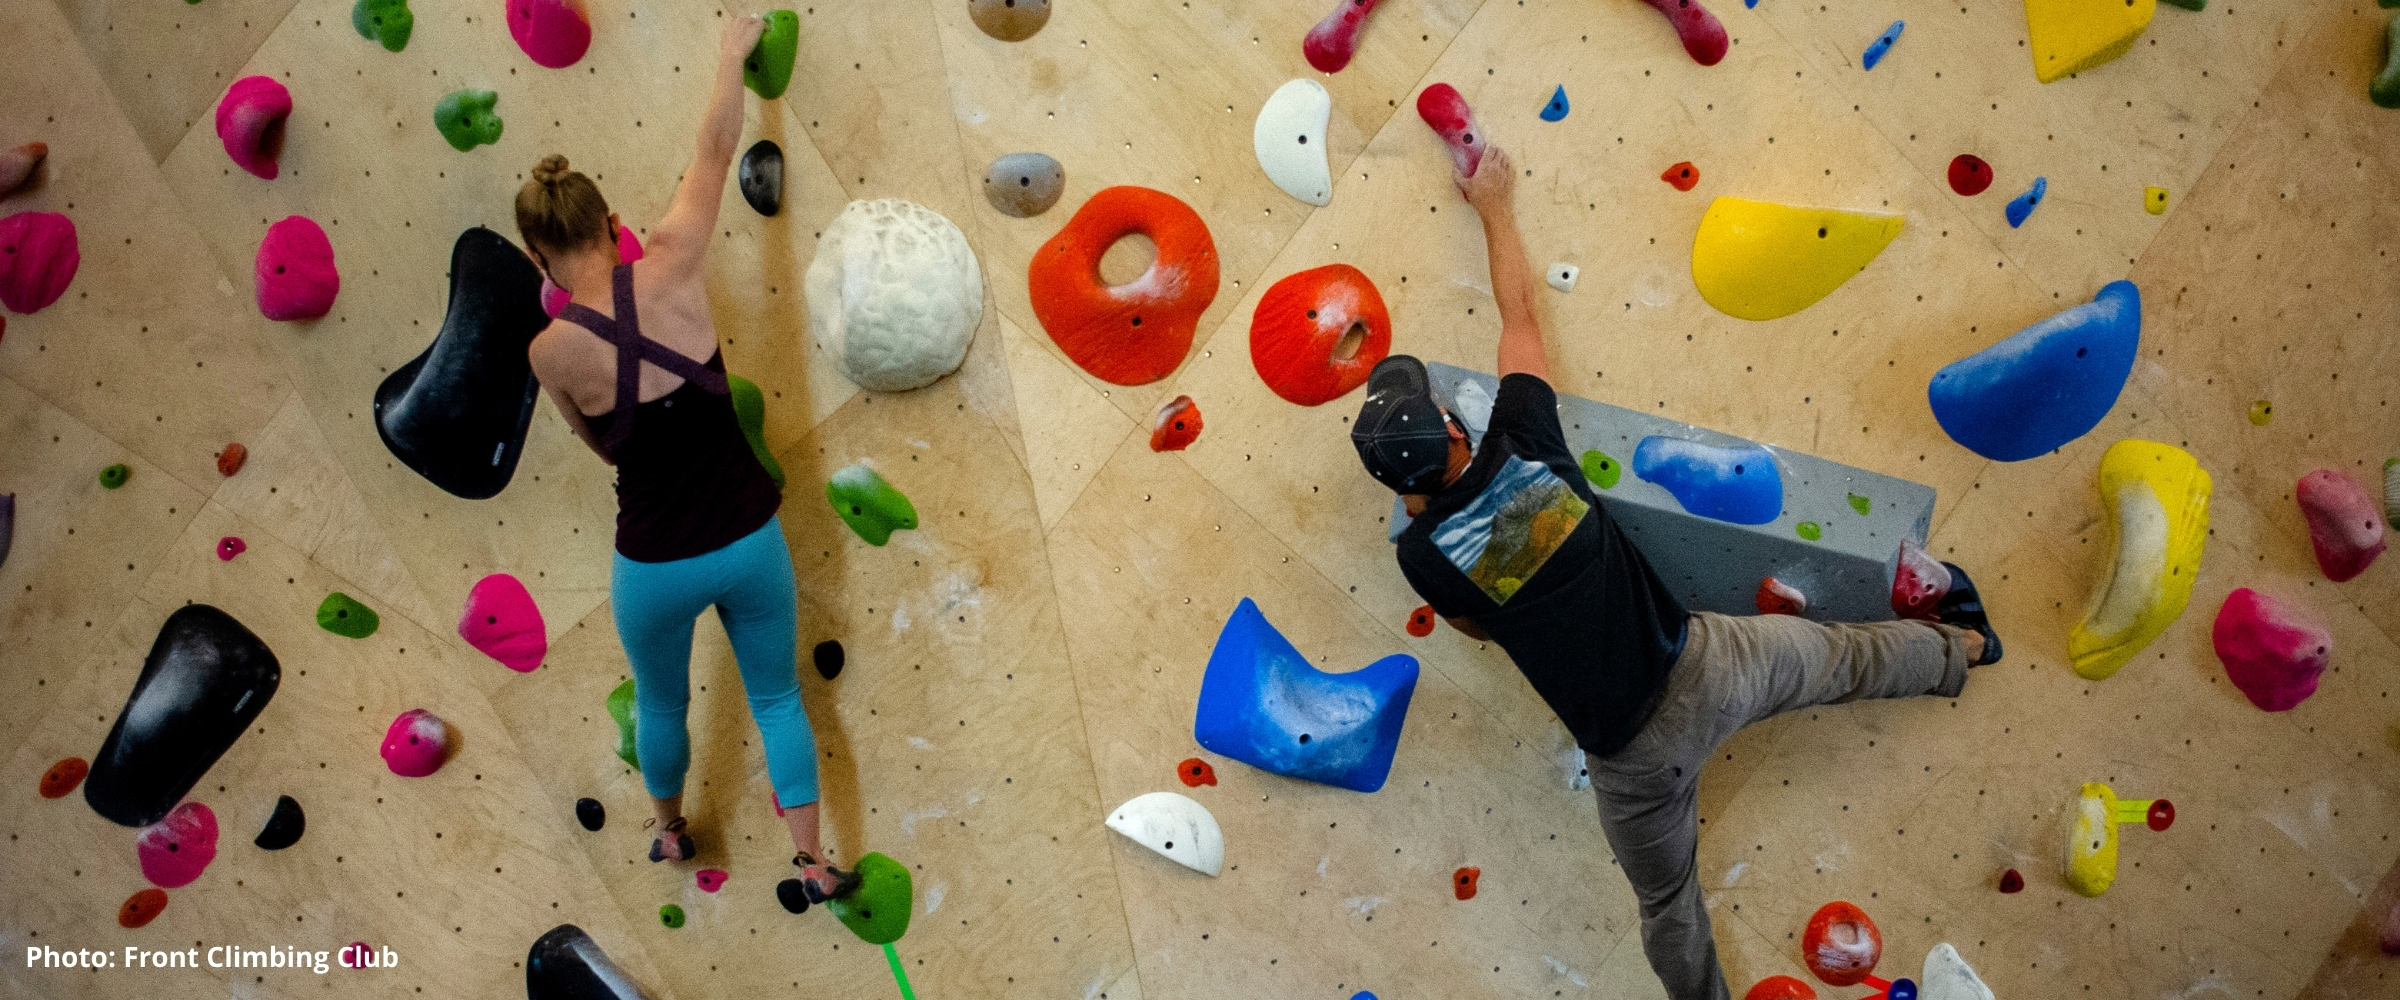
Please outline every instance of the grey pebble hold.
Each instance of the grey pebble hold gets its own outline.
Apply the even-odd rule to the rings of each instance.
[[[1064,170],[1060,163],[1044,153],[1010,153],[991,163],[983,185],[987,200],[1002,214],[1017,218],[1029,218],[1041,215],[1057,203],[1064,191]]]

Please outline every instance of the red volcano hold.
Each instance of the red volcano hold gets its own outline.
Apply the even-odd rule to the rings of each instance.
[[[1980,194],[1993,183],[1993,173],[1987,163],[1973,154],[1960,154],[1952,160],[1948,168],[1948,182],[1955,192],[1962,196],[1970,197]]]

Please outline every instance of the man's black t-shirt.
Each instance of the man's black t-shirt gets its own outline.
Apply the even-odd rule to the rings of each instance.
[[[1568,448],[1551,386],[1536,376],[1516,372],[1503,377],[1482,444],[1460,479],[1436,495],[1398,538],[1398,558],[1406,579],[1439,615],[1472,620],[1504,649],[1587,752],[1607,757],[1625,747],[1648,719],[1683,643],[1688,614],[1600,504]]]

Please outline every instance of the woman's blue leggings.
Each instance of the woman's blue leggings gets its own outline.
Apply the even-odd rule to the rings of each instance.
[[[665,563],[638,563],[619,554],[614,559],[611,594],[615,623],[635,677],[637,751],[646,787],[653,798],[670,798],[682,793],[690,755],[686,716],[690,700],[689,666],[696,617],[713,604],[733,646],[752,717],[761,732],[769,776],[779,805],[788,808],[814,803],[819,797],[815,742],[800,698],[796,660],[797,593],[794,573],[778,518],[771,518],[763,528],[714,552]]]

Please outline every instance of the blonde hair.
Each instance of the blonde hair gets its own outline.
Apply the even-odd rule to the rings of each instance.
[[[541,158],[515,199],[515,215],[520,234],[529,245],[545,252],[578,250],[609,237],[608,224],[610,209],[595,183],[584,174],[570,170],[567,158],[556,153]]]

